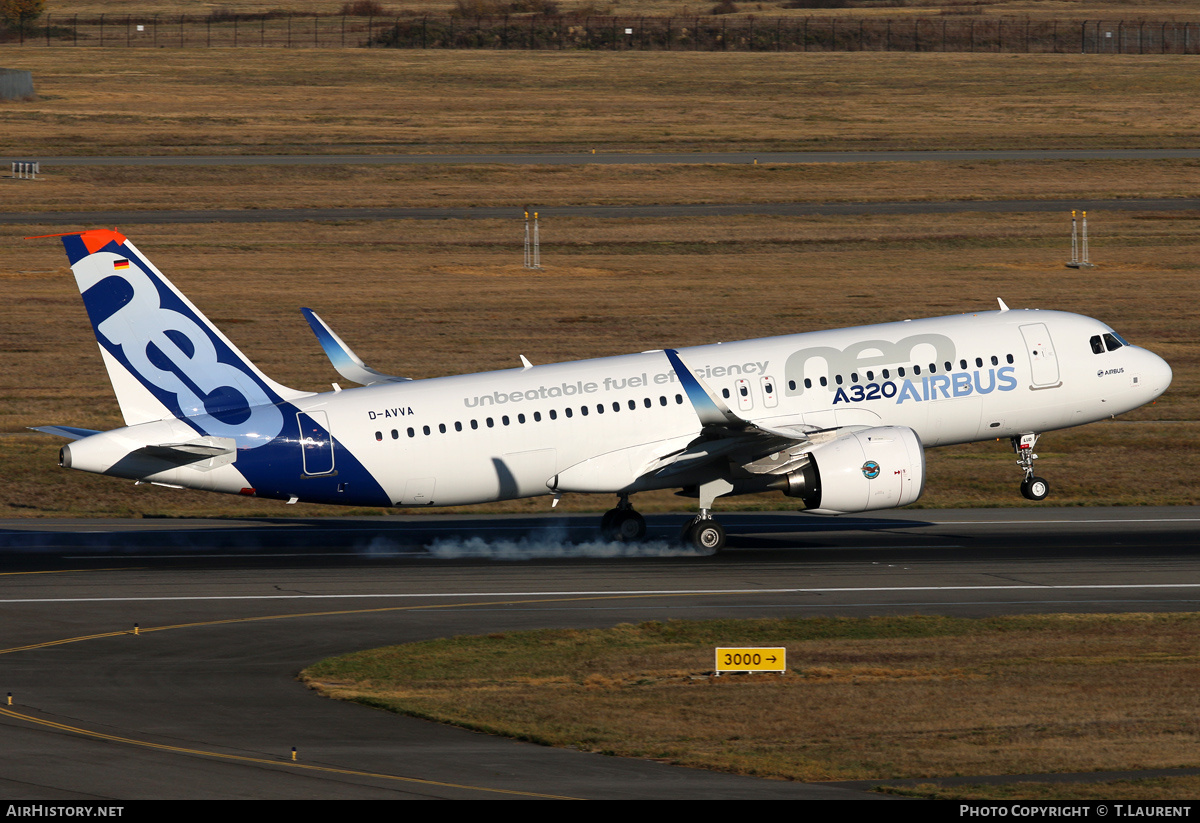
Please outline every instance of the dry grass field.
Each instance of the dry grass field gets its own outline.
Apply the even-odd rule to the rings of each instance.
[[[555,219],[542,222],[544,273],[521,269],[519,205],[593,204],[1197,196],[1197,163],[1190,161],[1047,161],[1008,163],[624,167],[48,167],[42,181],[0,180],[0,211],[452,205],[513,205],[513,220],[160,225],[121,228],[270,375],[300,388],[319,389],[336,378],[296,310],[312,305],[376,368],[420,377],[514,366],[520,353],[541,362],[991,308],[1001,296],[1011,305],[1073,310],[1107,319],[1132,340],[1162,353],[1175,366],[1175,384],[1158,404],[1112,422],[1047,436],[1038,450],[1054,492],[1047,504],[1195,503],[1188,456],[1197,436],[1197,313],[1191,296],[1200,254],[1200,214],[1091,214],[1093,271],[1067,270],[1069,215],[979,214],[803,218]],[[1093,57],[1030,55],[501,54],[497,53],[126,51],[40,49],[18,52],[36,79],[41,100],[0,106],[6,144],[15,153],[311,153],[420,151],[797,149],[1195,146],[1200,120],[1192,103],[1199,83],[1186,57],[1111,58],[1100,72]],[[0,491],[0,515],[314,515],[331,510],[141,487],[55,468],[57,440],[25,432],[27,426],[56,422],[105,429],[121,422],[58,241],[19,239],[63,229],[34,223],[0,227],[0,346],[0,454],[22,482]],[[1006,442],[930,451],[930,484],[921,505],[1024,505]],[[677,509],[682,501],[665,493],[638,501],[647,510]],[[603,510],[609,498],[567,497],[565,508]],[[787,506],[786,497],[723,501],[723,505]],[[541,511],[545,499],[497,507]]]
[[[72,49],[67,47],[15,50],[13,67],[32,71],[38,101],[0,104],[6,154],[33,158],[69,154],[348,154],[534,151],[539,152],[751,151],[1015,148],[1194,148],[1200,129],[1200,109],[1194,105],[1200,85],[1191,56],[841,53],[818,54],[726,53],[431,52],[364,50],[195,49],[177,52],[145,49]]]
[[[786,8],[786,0],[736,2],[738,14],[768,16],[833,16],[975,14],[992,16],[1050,18],[1084,18],[1178,20],[1200,20],[1200,12],[1191,0],[974,0],[968,3],[961,0],[886,0],[850,0],[845,8],[833,9]],[[230,10],[243,13],[261,13],[284,10],[307,14],[332,14],[341,12],[343,3],[335,0],[289,0],[285,2],[209,2],[205,0],[63,0],[53,3],[49,10],[55,14],[143,14],[147,13],[205,15],[217,11]],[[582,13],[628,15],[690,16],[708,14],[715,3],[702,0],[558,0],[557,6],[564,13]],[[439,15],[448,13],[457,6],[455,0],[379,0],[387,15]]]
[[[323,694],[394,711],[549,744],[762,776],[809,781],[912,778],[945,776],[1176,768],[1193,765],[1200,734],[1195,703],[1197,615],[1034,615],[972,620],[937,617],[625,623],[609,630],[556,630],[452,638],[365,651],[320,662],[300,675]],[[788,674],[711,676],[715,646],[786,646]],[[1190,797],[1198,782],[1191,779],[1138,786],[1086,786],[1075,796],[1070,786],[1054,786],[1051,797]],[[1004,787],[1009,796],[1046,796],[1044,787]],[[946,792],[958,798],[997,791],[978,787]]]

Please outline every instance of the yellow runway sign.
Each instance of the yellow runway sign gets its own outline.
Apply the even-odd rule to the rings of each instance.
[[[774,672],[786,672],[786,649],[782,647],[759,648],[753,647],[743,647],[739,648],[716,648],[716,673],[731,672],[753,672],[757,671]]]

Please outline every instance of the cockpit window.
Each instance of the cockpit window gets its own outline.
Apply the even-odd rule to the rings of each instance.
[[[1095,335],[1090,338],[1090,346],[1094,354],[1102,354],[1105,350],[1104,344],[1100,335]]]
[[[1126,344],[1113,333],[1105,333],[1103,337],[1108,351],[1112,351],[1121,347]]]

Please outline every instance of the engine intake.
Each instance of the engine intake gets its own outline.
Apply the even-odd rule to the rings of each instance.
[[[925,464],[923,447],[917,434],[908,427],[876,427],[850,433],[814,448],[806,465],[779,478],[771,485],[789,496],[801,498],[807,509],[818,513],[841,514],[899,507],[915,502],[922,493],[925,476]]]

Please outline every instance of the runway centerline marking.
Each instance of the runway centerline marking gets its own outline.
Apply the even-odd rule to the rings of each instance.
[[[482,787],[395,775],[308,764],[260,757],[237,755],[157,743],[129,738],[67,725],[54,721],[36,718],[0,706],[0,715],[25,722],[96,739],[159,750],[179,754],[207,757],[280,767],[286,769],[296,769],[397,781],[440,787],[535,798],[568,800],[577,798],[524,791]]]

